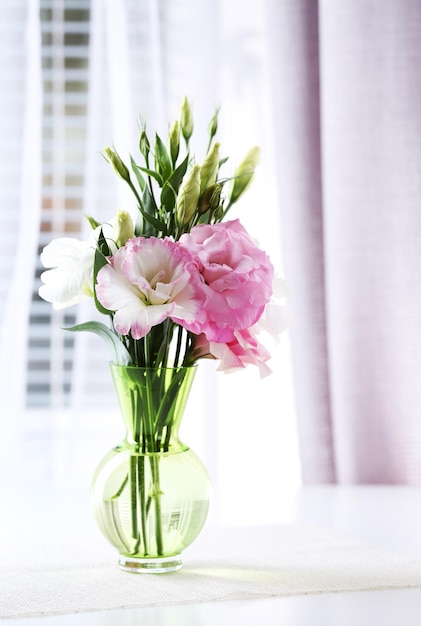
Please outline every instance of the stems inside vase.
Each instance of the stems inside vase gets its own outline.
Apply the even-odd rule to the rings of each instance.
[[[124,444],[131,451],[126,475],[112,497],[113,501],[123,497],[124,491],[129,490],[129,514],[131,532],[130,551],[131,556],[165,556],[165,544],[163,524],[162,499],[164,495],[161,484],[161,454],[168,454],[174,446],[182,446],[178,439],[178,427],[194,374],[194,368],[181,367],[175,368],[145,368],[112,366],[113,375],[127,429],[127,438]]]

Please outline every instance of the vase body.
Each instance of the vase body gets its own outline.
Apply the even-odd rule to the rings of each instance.
[[[126,428],[126,438],[105,456],[94,474],[91,493],[94,516],[102,533],[119,552],[119,567],[128,571],[154,573],[174,571],[182,567],[181,553],[200,533],[207,517],[209,501],[210,483],[206,469],[193,451],[180,441],[178,431],[196,369],[191,367],[149,369],[136,367],[111,365],[111,371]]]

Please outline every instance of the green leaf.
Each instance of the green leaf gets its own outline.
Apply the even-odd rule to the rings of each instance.
[[[140,208],[142,214],[146,222],[152,226],[153,226],[156,231],[161,232],[162,232],[165,237],[168,233],[167,228],[165,223],[149,214],[145,212]],[[145,234],[150,235],[149,229],[147,233],[145,228]]]
[[[100,223],[91,216],[87,215],[85,215],[85,217],[89,223],[92,229],[95,230],[99,225],[100,227]]]
[[[146,187],[142,195],[142,201],[140,206],[139,204],[139,209],[146,222],[153,227],[156,231],[161,232],[165,235],[167,235],[167,229],[166,224],[157,218],[158,210],[154,199],[148,187]],[[150,230],[145,228],[145,234],[149,235],[153,234]]]
[[[151,177],[156,180],[156,181],[161,188],[163,184],[163,180],[161,174],[151,169],[144,167],[135,165],[141,171],[145,173],[150,177]]]
[[[177,167],[165,183],[161,193],[161,205],[170,213],[174,208],[179,188],[187,170],[189,156],[187,155],[183,162]]]
[[[112,255],[106,239],[105,238],[103,233],[103,229],[101,227],[98,237],[97,245],[97,249],[104,257]],[[104,261],[103,265],[107,262],[105,258],[105,263]]]
[[[161,139],[158,134],[156,134],[155,149],[155,169],[160,173],[164,182],[171,176],[172,170],[172,162],[165,145]]]
[[[143,193],[146,183],[141,173],[141,168],[135,162],[132,156],[130,156],[131,166],[133,173],[134,173],[140,188]]]
[[[92,321],[79,324],[65,329],[72,332],[87,331],[92,332],[103,338],[107,344],[112,350],[113,354],[118,365],[130,365],[132,361],[130,354],[127,349],[119,338],[117,334],[101,322]]]
[[[101,303],[97,299],[96,291],[97,275],[100,269],[105,266],[108,262],[107,258],[110,254],[110,250],[107,242],[103,234],[102,227],[99,234],[97,248],[95,252],[93,274],[93,289],[94,299],[95,305],[98,311],[103,314],[110,314],[111,312],[103,307]]]

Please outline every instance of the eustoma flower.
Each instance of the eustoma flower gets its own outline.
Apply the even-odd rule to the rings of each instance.
[[[84,299],[93,296],[93,272],[95,252],[100,231],[106,240],[110,251],[115,252],[133,233],[133,224],[130,215],[125,211],[119,211],[116,217],[94,229],[88,240],[84,241],[69,237],[65,237],[53,239],[43,250],[40,258],[44,266],[49,269],[41,274],[41,279],[44,284],[39,288],[39,295],[47,301],[52,302],[55,309],[63,309],[78,303]]]
[[[226,343],[209,342],[204,334],[200,335],[195,341],[194,358],[212,358],[221,360],[217,371],[230,372],[241,368],[245,368],[249,363],[257,366],[262,378],[272,372],[266,363],[270,358],[270,354],[266,348],[257,340],[252,329],[235,330],[233,340]]]
[[[196,265],[191,261],[190,254],[177,243],[167,237],[165,239],[137,237],[131,239],[110,258],[108,263],[98,272],[96,292],[99,302],[107,309],[114,312],[114,327],[119,334],[126,335],[130,333],[135,340],[148,334],[151,329],[169,317],[182,325],[201,316],[202,293],[198,287],[200,280]]]
[[[203,321],[198,318],[185,326],[195,334],[204,333],[209,341],[223,343],[236,341],[235,331],[247,329],[254,325],[261,316],[272,294],[273,267],[267,255],[253,243],[248,233],[238,220],[234,220],[210,225],[202,224],[192,228],[191,232],[180,237],[180,243],[194,255],[203,280],[201,287],[205,297],[204,310],[207,318]]]
[[[41,261],[46,268],[51,268],[41,274],[41,279],[44,284],[39,289],[40,296],[47,301],[52,302],[55,309],[66,308],[75,304],[88,297],[92,297],[92,281],[95,247],[85,241],[81,241],[75,238],[63,238],[53,239],[44,249],[41,255]]]

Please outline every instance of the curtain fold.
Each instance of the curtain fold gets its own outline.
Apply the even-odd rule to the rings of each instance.
[[[2,87],[0,123],[2,142],[0,173],[0,183],[3,266],[0,283],[1,308],[0,317],[0,353],[1,357],[0,392],[4,414],[19,415],[25,407],[27,378],[25,368],[21,366],[27,359],[28,321],[35,270],[41,210],[41,116],[42,98],[39,6],[37,1],[18,0],[13,3],[3,3],[0,8],[0,80]],[[6,426],[15,429],[17,425],[13,420],[7,420]]]
[[[283,219],[287,230],[284,242],[287,280],[290,286],[293,312],[292,331],[297,403],[304,481],[309,482],[374,483],[400,483],[421,484],[421,387],[417,381],[421,363],[421,74],[421,4],[415,0],[392,2],[357,0],[334,3],[326,0],[302,2],[269,2],[270,12],[273,82],[278,85],[275,98],[275,121],[279,154],[278,165]]]
[[[321,161],[319,46],[318,2],[304,0],[269,2],[269,30],[271,50],[271,73],[274,104],[274,125],[276,140],[277,171],[285,263],[291,313],[291,332],[293,368],[296,373],[296,398],[297,414],[301,416],[298,424],[304,481],[334,482],[336,476],[332,434],[326,328],[323,201]]]

